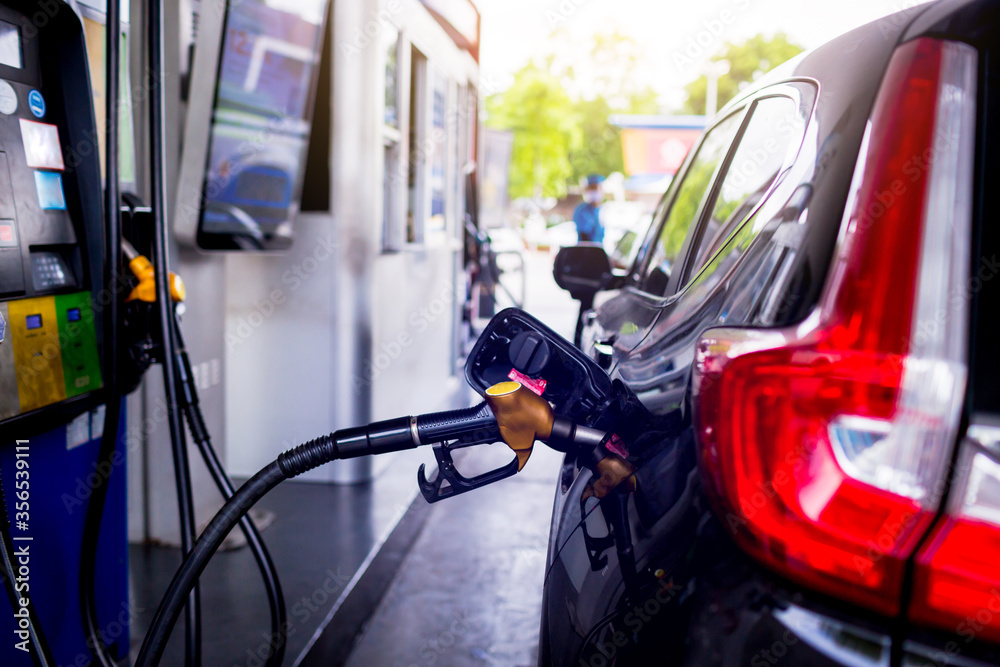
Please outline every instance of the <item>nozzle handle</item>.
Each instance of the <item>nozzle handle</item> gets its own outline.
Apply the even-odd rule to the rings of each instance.
[[[416,417],[416,433],[420,444],[432,444],[455,440],[464,443],[475,444],[500,441],[501,437],[496,419],[486,403],[482,402],[478,405],[468,408],[421,415]]]

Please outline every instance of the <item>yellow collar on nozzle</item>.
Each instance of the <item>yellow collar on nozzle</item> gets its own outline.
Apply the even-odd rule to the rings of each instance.
[[[518,472],[522,469],[529,458],[536,439],[547,439],[551,434],[554,417],[552,409],[548,402],[516,382],[502,382],[489,387],[485,393],[485,398],[498,423],[500,434],[504,441],[515,453],[518,459]]]

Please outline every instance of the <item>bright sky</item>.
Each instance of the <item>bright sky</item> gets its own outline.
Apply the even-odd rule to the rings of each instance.
[[[531,59],[547,52],[547,38],[555,28],[562,27],[583,38],[618,27],[621,32],[635,38],[646,51],[647,65],[641,74],[660,94],[662,103],[669,106],[678,105],[683,99],[683,86],[702,73],[708,58],[718,52],[725,41],[738,41],[760,33],[786,32],[790,40],[807,48],[818,46],[853,28],[917,4],[914,0],[620,0],[475,0],[482,16],[481,82],[484,93],[498,92],[510,85],[511,75]]]

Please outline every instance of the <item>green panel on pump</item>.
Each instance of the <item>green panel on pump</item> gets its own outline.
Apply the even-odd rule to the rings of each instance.
[[[94,328],[94,316],[89,292],[57,295],[55,299],[59,338],[61,346],[64,379],[67,397],[73,397],[99,388],[102,384],[99,359]]]

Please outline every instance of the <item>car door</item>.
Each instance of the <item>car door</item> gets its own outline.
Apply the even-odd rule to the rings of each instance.
[[[711,161],[694,156],[631,276],[633,284],[621,290],[620,301],[655,312],[638,342],[619,357],[613,376],[625,382],[656,417],[670,422],[672,430],[646,442],[646,451],[632,451],[642,463],[636,475],[639,484],[628,505],[637,565],[640,569],[673,572],[682,581],[684,557],[698,533],[697,468],[684,390],[694,352],[695,336],[709,326],[750,316],[764,295],[771,253],[761,250],[798,194],[793,182],[782,188],[782,176],[787,173],[799,150],[816,91],[810,83],[771,87],[713,127],[699,146],[699,152],[711,149],[717,159]],[[546,586],[545,611],[549,632],[583,636],[594,646],[607,648],[608,638],[600,627],[624,591],[614,546],[600,540],[608,529],[592,501],[582,502],[590,473],[567,461],[557,498]],[[553,658],[557,664],[577,664],[578,652]],[[714,147],[712,133],[721,128],[728,140]],[[682,615],[666,625],[682,633],[684,625]],[[680,650],[681,641],[663,644]]]

